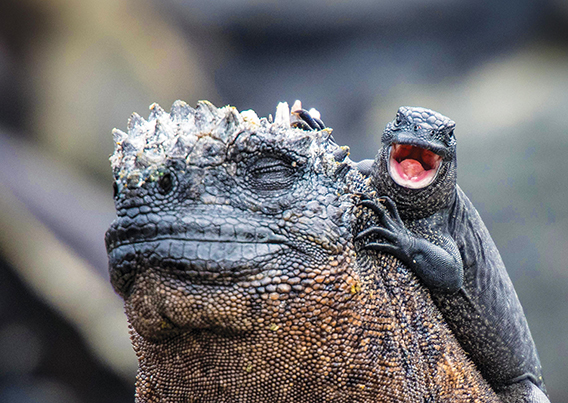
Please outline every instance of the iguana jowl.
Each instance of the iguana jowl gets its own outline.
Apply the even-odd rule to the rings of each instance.
[[[549,402],[543,382],[540,361],[520,303],[496,246],[475,208],[456,183],[456,141],[454,135],[455,123],[445,116],[428,109],[412,107],[400,107],[394,120],[387,125],[382,137],[383,145],[368,173],[372,179],[373,186],[389,210],[389,215],[371,199],[362,203],[377,213],[379,226],[362,231],[356,238],[365,242],[363,247],[393,254],[410,267],[432,291],[433,299],[461,344],[504,402]]]
[[[136,386],[136,402],[494,402],[498,399],[458,345],[418,278],[390,254],[353,250],[353,235],[368,227],[370,212],[358,206],[358,194],[372,192],[368,181],[331,138],[329,129],[310,132],[290,127],[289,107],[279,104],[274,122],[259,118],[251,111],[239,113],[232,107],[216,108],[208,102],[199,102],[196,110],[177,100],[169,114],[154,104],[148,121],[133,114],[126,133],[115,130],[115,152],[111,158],[114,174],[117,217],[106,234],[111,282],[123,299],[139,364]]]

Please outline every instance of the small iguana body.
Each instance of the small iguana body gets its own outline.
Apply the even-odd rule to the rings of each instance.
[[[177,100],[169,114],[155,104],[147,121],[133,114],[126,133],[115,131],[115,152],[111,158],[114,172],[117,216],[106,235],[111,283],[124,300],[139,368],[136,384],[136,402],[147,402],[498,402],[497,397],[463,352],[417,276],[389,254],[354,250],[353,235],[367,228],[371,214],[358,206],[358,194],[372,192],[368,181],[331,138],[329,129],[309,132],[291,127],[288,106],[279,105],[274,123],[230,107],[218,108],[201,101],[196,110]]]
[[[456,146],[453,121],[433,111],[423,108],[401,107],[395,119],[387,125],[382,137],[383,145],[368,173],[377,192],[387,206],[389,215],[373,201],[367,200],[362,203],[376,212],[380,226],[362,231],[355,239],[366,241],[366,248],[393,254],[410,267],[432,291],[433,300],[444,316],[462,346],[504,402],[547,402],[539,358],[520,303],[499,253],[487,229],[473,205],[456,183]]]

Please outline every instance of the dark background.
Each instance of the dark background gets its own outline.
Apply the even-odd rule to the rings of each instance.
[[[0,3],[0,402],[132,402],[136,362],[129,343],[121,302],[108,285],[103,235],[113,217],[111,174],[107,157],[112,153],[112,127],[125,129],[128,116],[135,111],[146,117],[149,105],[157,101],[167,110],[176,98],[194,105],[198,99],[209,99],[217,105],[232,104],[240,110],[254,108],[262,117],[274,112],[277,102],[301,99],[306,107],[317,107],[339,143],[351,146],[351,159],[373,158],[380,145],[380,134],[400,105],[425,106],[455,119],[459,151],[459,183],[478,209],[501,252],[525,309],[540,355],[552,402],[568,402],[568,201],[568,2],[560,0],[437,0],[267,1],[243,0],[5,0]]]

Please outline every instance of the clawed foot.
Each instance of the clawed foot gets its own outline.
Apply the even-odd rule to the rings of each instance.
[[[366,250],[371,250],[389,253],[398,258],[405,263],[410,264],[411,259],[409,253],[412,249],[413,243],[413,235],[408,231],[400,217],[395,204],[388,196],[381,196],[378,200],[383,206],[363,195],[359,205],[367,208],[373,212],[377,218],[380,225],[370,227],[357,234],[353,240],[364,243],[361,249]],[[370,236],[381,238],[384,242],[368,242]]]
[[[292,107],[291,113],[296,116],[297,120],[291,123],[291,126],[297,128],[307,131],[315,130],[317,131],[325,129],[325,125],[320,118],[319,113],[315,109],[308,111],[302,108],[300,101],[296,101]]]
[[[365,229],[355,236],[355,242],[364,244],[359,249],[377,251],[391,254],[415,272],[430,289],[446,293],[455,293],[463,287],[463,267],[461,258],[457,247],[452,239],[440,233],[440,237],[445,239],[442,244],[446,245],[447,250],[422,238],[416,236],[406,228],[398,213],[395,203],[389,198],[385,196],[379,198],[378,203],[363,195],[359,205],[373,211],[379,224]],[[369,236],[380,239],[378,241],[370,241]]]

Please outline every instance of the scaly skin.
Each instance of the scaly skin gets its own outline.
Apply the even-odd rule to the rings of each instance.
[[[368,173],[372,178],[373,186],[388,208],[388,214],[373,200],[364,201],[363,205],[373,210],[378,218],[378,226],[369,228],[359,233],[356,239],[364,242],[364,248],[393,254],[410,267],[432,291],[433,299],[459,341],[483,375],[505,402],[548,402],[537,352],[520,303],[496,246],[475,208],[456,183],[456,142],[454,136],[454,122],[436,112],[423,108],[401,107],[395,119],[387,125],[382,137],[383,145]],[[426,155],[422,149],[430,150],[440,156],[440,165],[431,182],[420,181],[415,161]],[[395,174],[397,164],[407,158],[413,158],[409,162],[411,175],[399,180]],[[407,147],[405,154],[397,152],[397,143]],[[429,167],[428,163],[421,162],[423,166]],[[406,179],[415,174],[415,179]]]
[[[279,106],[274,124],[230,107],[218,109],[206,102],[200,102],[196,110],[177,100],[170,115],[155,105],[148,121],[133,114],[127,134],[115,130],[116,151],[111,158],[115,179],[117,217],[106,234],[112,285],[123,299],[139,364],[136,386],[136,402],[497,402],[496,396],[463,352],[416,275],[391,255],[370,251],[354,252],[353,235],[376,223],[368,210],[358,206],[360,194],[372,191],[369,182],[330,137],[330,130],[307,132],[291,127],[288,107]]]

